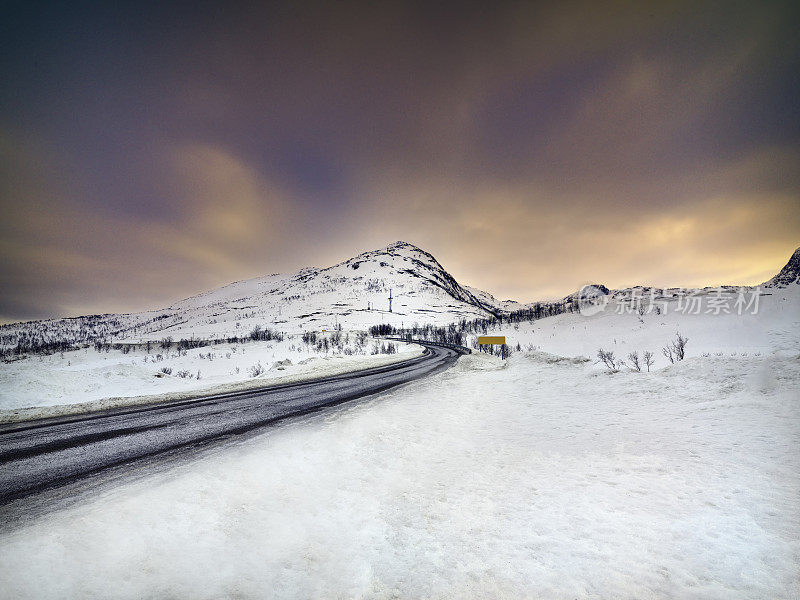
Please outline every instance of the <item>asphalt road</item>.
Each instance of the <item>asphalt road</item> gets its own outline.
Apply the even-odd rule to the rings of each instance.
[[[47,491],[51,491],[109,471],[129,470],[156,463],[159,457],[192,454],[210,445],[237,439],[289,418],[293,418],[382,391],[448,368],[457,360],[458,352],[448,348],[429,346],[426,355],[396,364],[312,381],[195,399],[39,420],[0,426],[0,505]]]

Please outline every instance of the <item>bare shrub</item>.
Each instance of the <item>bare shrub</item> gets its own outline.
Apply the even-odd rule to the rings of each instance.
[[[606,351],[602,349],[598,349],[597,356],[600,362],[601,362],[608,368],[610,373],[615,373],[619,371],[619,367],[622,365],[622,361],[618,361],[614,356],[614,351]]]
[[[644,351],[643,356],[643,361],[647,368],[647,371],[650,372],[650,368],[654,363],[654,357],[653,353],[648,350],[649,351]]]
[[[675,339],[662,349],[662,352],[667,359],[672,363],[679,361],[684,360],[685,356],[685,347],[689,339],[684,337],[678,332]]]
[[[256,377],[264,373],[265,370],[262,364],[259,362],[254,365],[248,368],[248,373],[250,377]]]
[[[674,352],[671,346],[672,345],[669,345],[662,348],[662,354],[671,362],[669,363],[674,363],[675,361]]]
[[[675,352],[676,360],[683,360],[685,356],[685,348],[688,338],[682,337],[680,333],[676,333],[676,339],[672,342],[672,346]]]
[[[637,351],[632,351],[628,356],[629,364],[631,365],[631,369],[641,373],[641,366],[638,353]]]
[[[171,375],[172,373],[172,368],[170,367],[162,367],[160,370],[160,372],[166,375]]]

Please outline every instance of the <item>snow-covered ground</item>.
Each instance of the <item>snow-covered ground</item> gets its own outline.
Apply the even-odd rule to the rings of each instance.
[[[226,343],[179,351],[175,346],[164,350],[154,343],[149,350],[141,345],[125,352],[121,348],[97,351],[94,347],[44,356],[34,356],[0,365],[0,422],[21,417],[43,416],[173,398],[188,394],[211,393],[330,375],[382,365],[411,358],[423,351],[420,346],[394,342],[394,354],[382,353],[390,344],[367,338],[357,332],[332,332],[316,336],[318,341],[340,335],[339,345],[329,344],[329,350],[316,351],[314,344],[306,344],[299,335],[286,336],[282,341],[252,341],[245,343]],[[60,407],[45,411],[41,407]],[[37,408],[34,412],[19,409]]]
[[[598,316],[566,315],[534,322],[530,342],[541,350],[516,353],[507,361],[480,354],[463,357],[453,369],[366,401],[303,419],[180,467],[105,491],[89,502],[42,516],[0,534],[0,596],[13,598],[800,598],[800,363],[797,294],[752,317],[711,315],[634,315],[606,312]],[[623,356],[633,349],[658,351],[678,329],[689,338],[686,360],[670,365],[663,356],[652,372],[605,372],[589,358],[603,345]]]
[[[684,299],[655,303],[661,314],[652,311],[642,315],[631,309],[630,295],[611,297],[603,309],[589,316],[579,313],[566,313],[534,321],[490,327],[485,335],[504,335],[512,350],[519,345],[522,350],[538,350],[568,357],[584,357],[596,361],[598,348],[614,352],[616,357],[625,360],[633,350],[641,356],[647,349],[654,354],[655,362],[653,368],[661,368],[671,363],[661,352],[678,333],[689,339],[686,349],[686,357],[743,355],[762,356],[778,353],[787,357],[800,354],[800,285],[795,284],[787,288],[761,289],[756,304],[753,298],[759,288],[746,289],[740,315],[735,303],[741,296],[736,291],[725,294],[711,292],[697,295],[698,303],[692,306]],[[471,346],[477,342],[478,334],[467,336],[466,344]],[[721,298],[727,302],[718,308],[714,304],[715,298]],[[639,304],[649,308],[648,302],[634,301]]]

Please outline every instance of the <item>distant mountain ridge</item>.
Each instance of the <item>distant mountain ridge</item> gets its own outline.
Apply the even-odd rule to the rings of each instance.
[[[337,328],[364,330],[372,325],[390,324],[396,327],[418,324],[446,325],[464,319],[488,319],[507,316],[514,311],[524,311],[541,304],[570,309],[587,297],[607,295],[623,298],[654,293],[665,299],[684,293],[677,288],[655,288],[642,286],[613,291],[600,284],[594,284],[554,302],[522,304],[511,300],[499,301],[487,292],[461,284],[428,252],[410,243],[399,241],[382,248],[365,252],[328,268],[307,267],[291,274],[275,274],[234,283],[181,300],[164,309],[138,313],[101,315],[13,324],[0,327],[0,349],[14,347],[21,341],[58,346],[62,339],[75,343],[89,343],[95,340],[126,342],[156,341],[166,338],[220,339],[246,336],[255,326],[271,328],[285,333],[326,330]],[[800,252],[799,248],[779,273],[766,283],[766,287],[782,288],[800,283]]]
[[[671,287],[665,288],[641,285],[617,289],[610,289],[601,284],[590,284],[583,286],[580,290],[564,297],[561,302],[572,303],[606,295],[618,298],[631,297],[637,295],[641,296],[651,294],[661,297],[673,297],[694,292],[711,292],[721,288],[733,291],[743,287],[747,288],[752,286],[731,285],[713,286],[698,289]],[[761,285],[766,288],[787,288],[795,284],[800,285],[800,247],[791,256],[786,264],[777,275]]]

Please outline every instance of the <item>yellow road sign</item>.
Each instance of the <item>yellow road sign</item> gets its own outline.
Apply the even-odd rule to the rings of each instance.
[[[479,336],[478,341],[478,345],[502,345],[506,343],[505,336]]]

